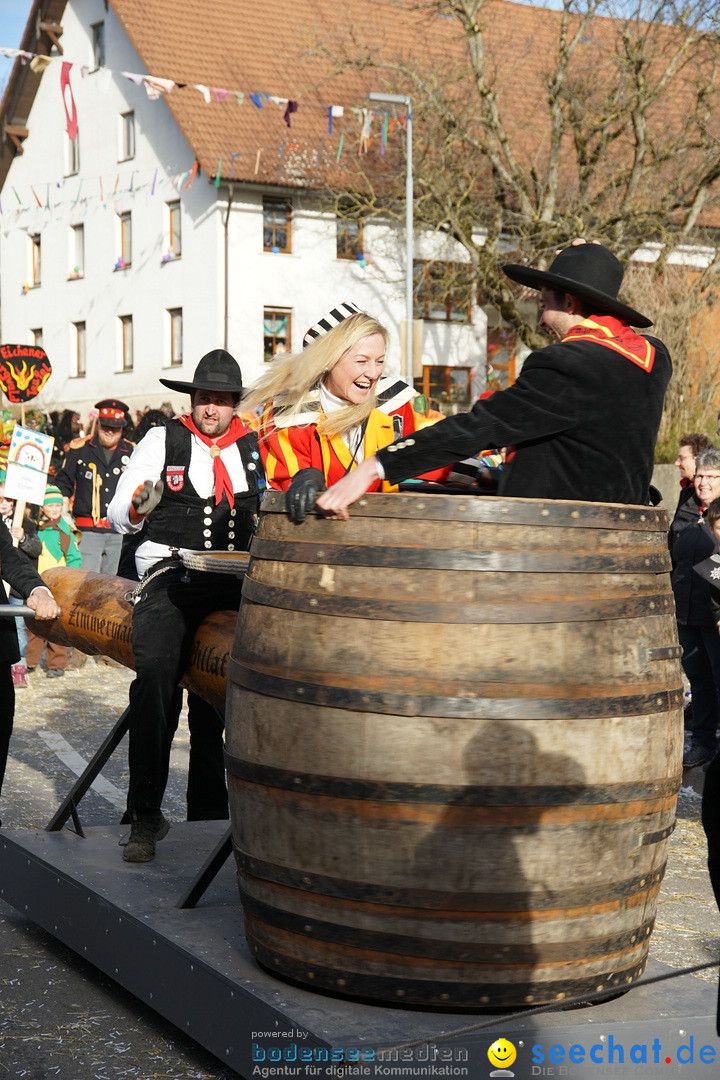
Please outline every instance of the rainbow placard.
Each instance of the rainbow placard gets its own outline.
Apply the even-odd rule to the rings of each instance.
[[[47,478],[54,442],[52,437],[31,429],[16,425],[13,431],[8,456],[7,477],[5,485],[5,495],[10,498],[36,504],[42,504],[45,493]]]

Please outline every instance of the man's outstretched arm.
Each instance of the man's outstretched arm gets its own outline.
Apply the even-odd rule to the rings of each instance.
[[[328,489],[320,493],[315,501],[315,505],[325,517],[347,520],[349,516],[347,508],[361,498],[381,475],[378,466],[377,458],[373,456],[365,460]]]

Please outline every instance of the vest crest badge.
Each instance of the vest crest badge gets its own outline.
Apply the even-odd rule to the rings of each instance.
[[[168,465],[166,468],[165,481],[169,489],[174,492],[181,492],[184,486],[185,472],[185,466],[176,466]]]

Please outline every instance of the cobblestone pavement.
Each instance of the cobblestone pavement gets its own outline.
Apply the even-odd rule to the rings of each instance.
[[[700,768],[685,773],[678,803],[677,825],[670,842],[668,864],[660,895],[655,929],[651,946],[651,955],[657,960],[678,968],[720,960],[720,914],[716,905],[706,866],[706,842],[700,819],[700,809],[703,773]],[[694,976],[717,984],[717,970],[711,969]]]
[[[237,1076],[181,1032],[0,899],[0,1079],[49,1080],[237,1080]],[[41,669],[29,676],[29,688],[17,693],[15,726],[0,812],[4,829],[44,827],[75,778],[124,709],[132,671],[91,661],[58,679],[47,679]],[[127,784],[126,755],[123,743],[107,765],[96,789],[88,792],[81,805],[81,820],[87,826],[120,820]],[[183,820],[188,744],[187,727],[182,721],[174,746],[166,805],[170,820]]]
[[[170,1025],[0,900],[0,1078],[83,1080],[228,1080],[236,1075]],[[0,815],[7,829],[44,826],[74,779],[124,709],[132,672],[90,660],[85,666],[50,681],[40,669],[29,677],[30,687],[18,693],[15,726]],[[676,969],[717,959],[720,955],[720,920],[706,870],[704,837],[699,819],[702,769],[686,773],[679,801],[677,827],[671,840],[668,868],[661,893],[651,955]],[[120,819],[127,783],[125,753],[122,745],[110,760],[96,786],[82,801],[81,819],[90,826]],[[170,820],[183,821],[188,742],[186,725],[182,721],[174,746],[165,811]],[[715,983],[718,974],[712,970],[694,977]]]

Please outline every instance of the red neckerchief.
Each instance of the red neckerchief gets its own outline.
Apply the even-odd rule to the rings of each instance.
[[[243,422],[237,416],[233,416],[226,432],[218,438],[214,439],[200,431],[196,425],[191,415],[183,415],[178,418],[180,422],[206,445],[210,447],[213,463],[215,487],[215,504],[219,505],[224,493],[227,497],[228,503],[232,508],[234,501],[234,488],[226,467],[221,457],[221,450],[232,445],[249,430]]]
[[[635,331],[626,323],[610,315],[592,315],[578,324],[563,338],[563,342],[575,340],[586,340],[600,344],[621,354],[648,373],[652,370],[655,357],[655,349],[647,339]]]

